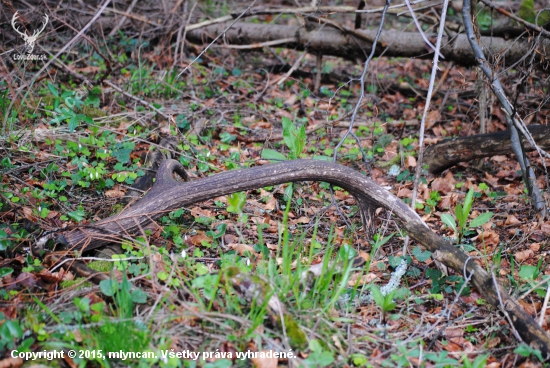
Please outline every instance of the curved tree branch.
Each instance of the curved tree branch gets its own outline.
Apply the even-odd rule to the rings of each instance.
[[[484,293],[484,298],[494,306],[501,306],[506,309],[511,318],[515,328],[523,338],[546,355],[550,355],[550,338],[545,332],[520,306],[500,284],[496,290],[491,275],[475,262],[467,262],[468,256],[430,230],[418,215],[403,202],[359,172],[338,164],[314,160],[298,160],[252,168],[225,172],[195,181],[182,183],[175,180],[172,174],[178,171],[182,176],[183,168],[179,162],[174,160],[168,160],[163,162],[157,173],[157,180],[150,192],[134,204],[119,214],[97,222],[93,227],[82,226],[61,236],[57,240],[71,247],[81,249],[97,248],[117,239],[116,234],[135,233],[141,228],[167,212],[187,205],[240,191],[255,189],[288,182],[305,181],[323,181],[342,187],[355,197],[362,212],[366,211],[366,207],[383,207],[390,211],[406,230],[410,237],[434,253],[433,258],[460,273],[473,274],[472,281],[475,287]]]

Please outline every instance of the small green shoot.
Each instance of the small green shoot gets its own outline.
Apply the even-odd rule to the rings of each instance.
[[[463,204],[458,203],[455,209],[455,218],[450,214],[446,213],[441,215],[441,220],[454,231],[458,244],[460,244],[465,236],[470,235],[471,229],[480,227],[492,219],[493,213],[489,211],[479,215],[468,223],[467,222],[471,212],[474,196],[474,192],[473,188],[468,191]]]

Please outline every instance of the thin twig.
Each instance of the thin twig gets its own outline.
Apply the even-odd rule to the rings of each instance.
[[[443,6],[436,44],[436,50],[434,54],[434,58],[432,67],[426,101],[420,127],[418,149],[418,157],[414,180],[411,204],[411,208],[415,210],[419,181],[422,169],[424,150],[424,139],[425,127],[430,107],[431,100],[433,95],[435,80],[437,74],[441,44],[444,31],[444,24],[449,0],[445,0]]]
[[[287,43],[296,42],[299,40],[295,37],[290,37],[292,38],[286,38],[270,41],[262,42],[246,45],[229,45],[225,44],[219,47],[221,47],[229,49],[239,49],[243,50],[260,48],[265,47],[274,46]]]
[[[518,341],[523,342],[523,340],[517,331],[507,310],[506,311],[506,307],[503,302],[500,292],[500,288],[494,274],[494,266],[491,267],[491,272],[490,272],[494,287],[496,291],[498,298],[500,304],[501,310],[504,314],[511,328],[514,335]]]
[[[542,327],[545,321],[545,317],[546,311],[550,297],[550,284],[549,282],[547,289],[542,308],[540,313],[539,324]]]
[[[308,51],[304,50],[292,66],[287,73],[277,80],[275,80],[270,84],[274,85],[275,84],[280,85],[286,81],[286,80],[300,65],[300,64],[307,53],[307,52]]]

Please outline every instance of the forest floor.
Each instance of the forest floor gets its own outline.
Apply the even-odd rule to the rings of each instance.
[[[362,172],[407,203],[411,201],[414,170],[422,170],[416,211],[433,231],[449,239],[497,276],[534,319],[545,309],[541,324],[548,331],[548,314],[544,304],[550,272],[547,254],[550,222],[539,222],[531,209],[517,161],[511,156],[499,156],[459,164],[436,176],[417,166],[418,134],[431,66],[429,61],[381,58],[371,61],[365,96],[352,129],[358,139],[344,136],[360,92],[357,80],[363,65],[325,56],[320,92],[313,93],[316,58],[307,54],[299,65],[300,78],[272,72],[275,62],[292,65],[301,53],[272,47],[275,58],[258,51],[209,50],[179,78],[180,68],[172,68],[173,57],[160,46],[141,46],[136,39],[125,39],[105,46],[118,64],[107,80],[125,90],[125,96],[109,86],[87,86],[78,75],[96,82],[108,67],[97,53],[81,50],[83,58],[37,81],[25,96],[15,97],[16,78],[0,80],[0,117],[2,121],[0,203],[0,345],[4,355],[0,367],[24,363],[10,352],[75,351],[77,356],[41,361],[51,366],[128,366],[199,367],[354,366],[401,366],[526,367],[541,366],[541,352],[517,341],[505,317],[484,300],[484,292],[464,283],[463,274],[445,273],[435,265],[432,254],[411,242],[403,255],[405,234],[387,210],[377,209],[377,234],[371,239],[364,234],[355,201],[345,190],[321,182],[280,185],[218,198],[169,213],[118,248],[81,253],[48,244],[47,251],[77,257],[91,269],[108,273],[112,277],[97,284],[72,269],[70,263],[49,264],[42,254],[28,251],[45,232],[58,232],[105,218],[125,207],[124,196],[138,178],[145,175],[144,158],[156,149],[182,163],[193,181],[221,172],[300,157],[336,161]],[[434,97],[426,128],[426,144],[479,133],[477,76],[473,70],[442,62],[442,69],[451,68]],[[541,93],[543,81],[531,77],[517,101],[521,114],[540,108],[529,123],[547,124],[548,108]],[[250,298],[236,291],[230,280],[235,268],[259,286],[262,297]],[[409,266],[396,291],[384,299],[373,285],[383,287],[403,258]],[[490,98],[491,113],[486,130],[490,132],[505,130],[505,116]],[[284,323],[269,313],[266,303],[274,295],[285,307]],[[108,352],[150,352],[147,358],[122,360]],[[175,144],[168,151],[158,145],[169,136]],[[348,260],[359,255],[365,265],[356,268]],[[528,155],[537,168],[543,166],[537,154]],[[511,72],[504,82],[513,86],[517,75]],[[283,358],[269,357],[269,351],[283,353]],[[372,291],[374,302],[363,297]],[[546,183],[541,169],[540,184]],[[462,228],[456,223],[465,216]],[[190,48],[192,56],[201,50]]]

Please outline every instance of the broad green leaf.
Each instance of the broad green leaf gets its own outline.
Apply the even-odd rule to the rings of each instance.
[[[432,253],[428,251],[424,251],[424,253],[419,246],[415,246],[417,247],[413,248],[412,254],[416,257],[419,262],[423,262],[430,258],[430,257]]]
[[[294,159],[298,158],[302,152],[304,148],[306,139],[306,132],[304,124],[298,129],[291,120],[285,117],[282,118],[283,132],[283,139],[285,143],[291,152],[289,156]]]
[[[440,217],[443,223],[444,223],[456,232],[457,231],[456,224],[455,220],[454,219],[451,215],[446,213],[447,214],[442,214]]]
[[[231,213],[238,214],[242,213],[243,208],[246,201],[246,193],[242,192],[237,192],[239,193],[234,193],[227,197],[228,207],[227,206],[227,211]]]
[[[117,281],[113,279],[109,279],[105,280],[101,280],[99,284],[101,292],[107,296],[112,296],[118,291],[119,285]]]
[[[14,269],[9,267],[2,267],[4,268],[0,268],[0,278],[3,277],[4,277],[14,272]]]
[[[487,212],[480,215],[474,219],[470,222],[470,227],[479,227],[490,221],[493,215],[493,213],[491,212]]]
[[[309,349],[313,352],[322,352],[323,350],[323,348],[319,341],[316,339],[312,339],[309,343]]]
[[[457,220],[459,227],[462,223],[463,221],[463,208],[461,204],[457,204],[455,208],[455,216]]]
[[[169,275],[168,273],[164,271],[161,271],[157,273],[157,278],[162,281],[166,281],[168,279]]]
[[[18,339],[22,337],[23,331],[20,326],[18,321],[16,320],[7,320],[0,328],[0,337],[4,340],[13,340],[14,338]]]
[[[462,212],[463,212],[464,225],[469,216],[473,203],[473,201],[474,191],[472,187],[468,192],[465,198]]]
[[[284,161],[282,160],[287,160],[286,156],[279,152],[271,149],[263,149],[261,155],[261,156],[263,159],[272,160],[279,160]]]
[[[135,288],[131,293],[131,297],[133,302],[135,303],[142,304],[146,302],[147,300],[147,295],[145,292],[138,288]]]
[[[530,280],[534,280],[538,272],[538,271],[536,266],[526,265],[522,265],[520,268],[519,272],[519,276],[524,280],[528,281]]]
[[[534,0],[523,0],[520,6],[519,11],[519,17],[526,21],[530,23],[535,23],[536,16],[536,12],[534,8]]]
[[[85,217],[85,213],[83,210],[79,209],[79,210],[72,211],[67,213],[67,216],[72,219],[78,222],[82,221]]]
[[[371,289],[371,293],[374,300],[377,305],[381,308],[383,308],[385,303],[385,299],[381,292],[379,287],[375,285],[372,285]]]

